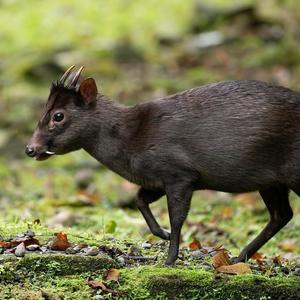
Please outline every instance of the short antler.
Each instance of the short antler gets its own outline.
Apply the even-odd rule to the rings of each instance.
[[[72,65],[72,66],[68,68],[68,69],[62,76],[59,80],[59,83],[62,85],[64,85],[67,79],[70,75],[75,66],[76,65]]]
[[[70,84],[70,86],[72,86],[76,87],[76,85],[79,79],[81,73],[84,68],[84,66],[81,66],[80,68],[74,76]]]

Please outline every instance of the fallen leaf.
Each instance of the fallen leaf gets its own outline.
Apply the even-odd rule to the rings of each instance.
[[[219,250],[212,258],[212,263],[215,269],[216,269],[222,266],[226,266],[230,264],[230,260],[228,254],[222,249],[223,250]]]
[[[251,269],[250,268],[247,264],[241,262],[236,264],[230,265],[224,265],[217,268],[217,272],[229,274],[241,274],[252,273]]]
[[[1,241],[0,242],[0,247],[2,248],[6,248],[7,249],[13,247],[11,242]]]
[[[188,245],[191,250],[198,250],[202,248],[200,242],[195,238],[193,238],[192,242],[188,243],[190,244]]]
[[[121,272],[117,269],[113,268],[106,270],[103,275],[104,280],[106,280],[119,281],[120,273]]]
[[[295,252],[293,251],[297,250],[298,246],[297,241],[296,239],[287,239],[285,240],[278,245],[280,249],[286,252]]]
[[[55,234],[56,236],[56,237],[53,241],[50,247],[52,250],[63,251],[64,251],[72,245],[68,242],[67,235],[65,233],[61,232]]]
[[[108,290],[107,289],[107,288],[103,282],[102,281],[98,281],[90,280],[92,281],[88,281],[88,284],[91,288],[96,289],[100,289],[104,291]]]
[[[99,202],[98,196],[95,192],[91,192],[86,189],[81,189],[77,191],[77,198],[85,204],[90,205],[94,205],[98,203],[96,202]]]
[[[24,236],[24,237],[17,238],[10,241],[0,241],[0,246],[1,248],[5,248],[7,249],[15,247],[22,243],[24,243],[25,247],[29,246],[34,244],[39,245],[39,241],[36,239],[28,236]]]
[[[220,215],[221,219],[226,220],[231,219],[234,213],[234,211],[232,207],[226,207],[222,209],[220,213]]]
[[[277,255],[279,256],[275,256],[273,259],[273,262],[276,264],[281,266],[285,261],[285,260],[281,255]]]
[[[100,289],[104,292],[107,293],[111,293],[111,294],[116,296],[120,294],[120,293],[107,287],[106,286],[102,281],[98,281],[90,280],[87,282],[89,286],[93,289]]]
[[[262,253],[258,252],[255,252],[251,257],[251,259],[256,260],[260,260],[264,259],[264,255],[263,257]]]
[[[255,193],[242,193],[244,194],[239,194],[239,195],[235,197],[235,200],[245,205],[253,207],[254,206],[258,203],[257,197]]]

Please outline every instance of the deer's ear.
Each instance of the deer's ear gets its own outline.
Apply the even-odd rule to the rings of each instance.
[[[96,84],[94,79],[92,78],[87,78],[81,82],[79,89],[79,92],[85,103],[89,104],[95,101],[98,93]]]

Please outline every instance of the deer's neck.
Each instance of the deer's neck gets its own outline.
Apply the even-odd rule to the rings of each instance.
[[[129,130],[126,124],[127,115],[130,113],[130,108],[122,106],[101,95],[99,95],[97,100],[95,113],[91,117],[90,125],[87,136],[88,138],[85,142],[84,149],[96,159],[120,175],[126,178],[130,178],[129,167],[130,154],[127,150],[130,134]]]

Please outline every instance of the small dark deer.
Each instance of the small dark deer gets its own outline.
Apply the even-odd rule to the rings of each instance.
[[[99,161],[128,180],[141,186],[137,196],[137,205],[153,234],[171,242],[166,265],[173,265],[178,255],[180,232],[189,210],[193,190],[206,189],[235,193],[258,191],[267,207],[270,214],[270,221],[258,236],[238,256],[237,261],[244,261],[249,258],[284,226],[291,220],[293,213],[289,203],[288,194],[290,189],[300,195],[300,93],[264,82],[256,81],[226,81],[195,88],[163,98],[129,107],[121,106],[98,92],[94,78],[88,78],[79,83],[79,79],[82,67],[74,74],[72,66],[52,87],[44,111],[31,140],[26,149],[26,154],[38,160],[43,160],[55,154],[63,154],[83,148]],[[148,205],[163,196],[167,196],[171,233],[161,228],[152,214]]]

